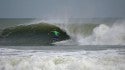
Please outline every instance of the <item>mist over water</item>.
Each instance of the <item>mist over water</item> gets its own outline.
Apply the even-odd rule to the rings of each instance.
[[[71,44],[78,45],[125,45],[125,21],[123,20],[115,20],[115,21],[111,23],[112,22],[107,23],[109,22],[102,22],[104,21],[100,22],[101,21],[97,22],[93,21],[93,24],[92,21],[88,23],[84,22],[86,23],[82,22],[84,23],[74,23],[64,24],[56,25],[58,26],[66,31],[67,33],[71,38],[70,40],[60,42],[60,43],[58,42],[55,44],[61,45],[61,43],[66,45],[73,45]]]

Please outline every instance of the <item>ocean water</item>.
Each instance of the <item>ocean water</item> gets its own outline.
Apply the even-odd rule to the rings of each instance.
[[[22,22],[18,24],[14,24],[14,26],[9,24],[10,20],[8,22],[4,18],[4,22],[6,21],[7,23],[3,23],[9,25],[3,27],[5,28],[1,28],[0,35],[0,70],[125,70],[125,28],[124,19],[115,19],[110,21],[110,19],[98,20],[94,20],[75,22],[76,21],[61,23],[55,23],[51,21],[41,21],[39,22],[35,20],[35,22],[29,22],[25,20],[27,22]],[[48,32],[50,32],[52,28],[57,29],[60,31],[62,36],[60,36],[59,41],[49,41],[53,39],[52,38]],[[10,19],[12,20],[16,20],[16,22],[19,22],[24,20],[17,21],[16,19],[15,19]],[[43,28],[43,24],[47,24],[47,26]],[[3,20],[1,23],[2,24]],[[45,22],[47,23],[42,23]]]
[[[1,46],[0,51],[0,70],[124,70],[125,68],[125,50],[124,46],[91,46],[87,45],[89,46]]]

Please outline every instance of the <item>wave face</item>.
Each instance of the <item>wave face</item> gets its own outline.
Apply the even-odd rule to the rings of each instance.
[[[26,25],[22,25],[14,27],[10,27],[5,29],[1,31],[0,40],[0,45],[51,45],[51,43],[58,41],[60,41],[65,40],[70,38],[66,33],[63,29],[62,31],[59,27],[46,23],[42,23],[41,21],[41,23]],[[59,32],[60,34],[58,38],[58,40],[53,40],[54,36],[54,34],[50,31],[52,31],[55,30]]]
[[[54,44],[61,45],[63,44],[68,45],[125,45],[125,21],[117,21],[113,23],[112,24],[104,23],[103,22],[98,24],[94,23],[78,24],[63,24],[57,25],[61,28],[65,30],[66,30],[66,31],[71,38],[70,40],[58,42]]]

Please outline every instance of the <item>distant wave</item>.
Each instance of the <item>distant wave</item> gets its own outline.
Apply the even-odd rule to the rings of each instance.
[[[26,25],[22,25],[14,27],[7,28],[2,31],[1,30],[0,41],[0,45],[49,45],[53,42],[57,42],[52,40],[53,36],[54,35],[50,32],[55,29],[60,32],[59,40],[57,41],[60,41],[65,40],[70,38],[66,33],[65,31],[60,29],[60,28],[56,26],[51,24],[44,23],[40,22],[42,23],[34,24]]]

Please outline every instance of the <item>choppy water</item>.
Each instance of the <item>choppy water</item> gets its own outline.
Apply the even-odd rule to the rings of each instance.
[[[125,50],[124,46],[1,46],[0,51],[0,70],[124,70],[125,68]],[[5,48],[2,48],[3,47]]]

